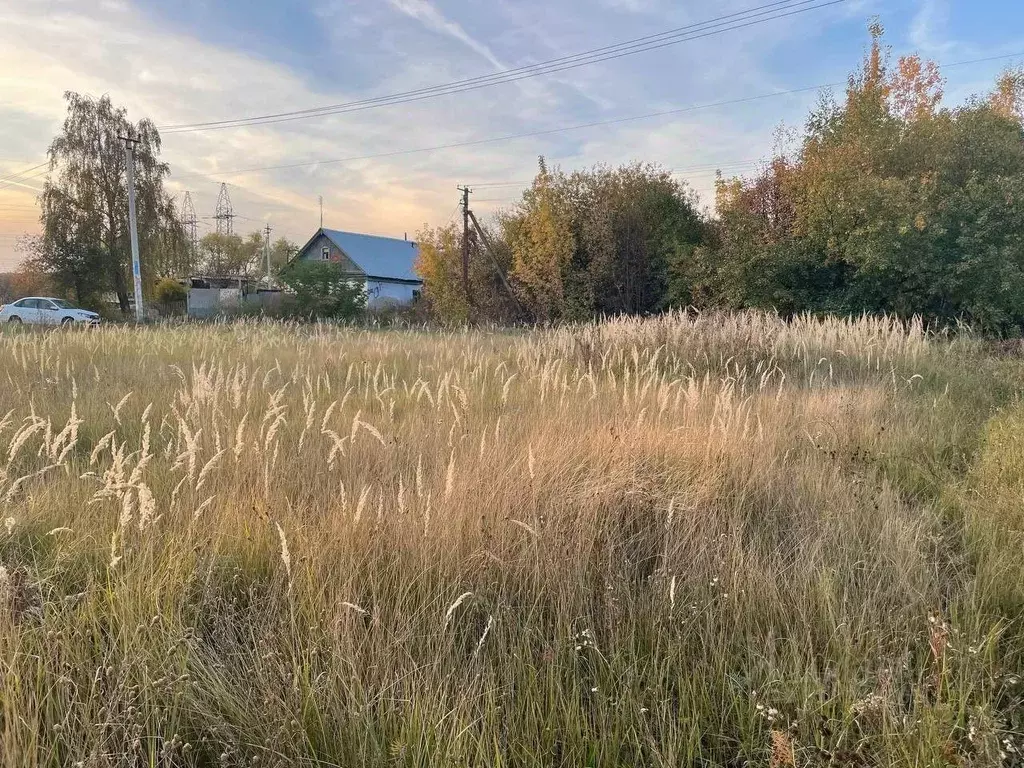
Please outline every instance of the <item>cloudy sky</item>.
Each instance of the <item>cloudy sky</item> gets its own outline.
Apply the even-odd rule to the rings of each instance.
[[[228,183],[240,231],[270,222],[277,234],[302,242],[319,226],[318,196],[323,196],[325,226],[400,237],[429,224],[442,224],[454,214],[458,183],[478,184],[474,207],[484,214],[508,203],[534,173],[538,154],[565,168],[645,159],[675,170],[707,201],[717,166],[731,173],[747,172],[770,151],[779,125],[798,126],[818,96],[811,86],[842,81],[863,54],[868,19],[879,15],[895,54],[917,51],[945,65],[1024,52],[1024,4],[1016,0],[840,0],[829,6],[553,74],[388,107],[238,128],[164,133],[164,158],[172,168],[171,192],[192,191],[202,233],[209,229],[220,182]],[[274,114],[345,103],[478,77],[662,32],[764,5],[769,0],[176,0],[4,0],[0,5],[0,179],[40,164],[63,118],[65,90],[108,95],[135,120],[146,116],[161,127]],[[44,168],[0,183],[0,271],[18,263],[17,237],[38,230],[36,200]],[[985,90],[1011,58],[946,67],[948,102]]]

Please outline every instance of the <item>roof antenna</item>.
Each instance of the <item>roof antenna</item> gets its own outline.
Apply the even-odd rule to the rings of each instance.
[[[318,196],[320,211],[320,229],[324,228],[323,227],[323,196]]]

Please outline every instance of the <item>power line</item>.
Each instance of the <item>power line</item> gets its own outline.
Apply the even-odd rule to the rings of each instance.
[[[340,158],[221,171],[215,174],[195,173],[177,177],[177,181],[194,178],[209,178],[239,175],[263,171],[285,170],[393,157],[468,147],[562,133],[578,130],[639,121],[715,108],[745,104],[778,97],[800,94],[845,85],[845,80],[778,91],[746,97],[642,114],[527,132],[447,144]],[[1009,54],[937,65],[941,69],[1020,57],[1024,55],[1024,51]]]
[[[48,159],[47,161],[23,170],[0,178],[0,182],[2,182],[24,176],[26,174],[41,168],[49,164]]]
[[[728,161],[720,163],[708,163],[692,166],[677,167],[663,169],[657,168],[666,172],[675,174],[682,173],[697,175],[703,172],[709,172],[714,173],[720,170],[727,170],[737,167],[755,166],[762,161],[758,159],[737,161]],[[525,186],[532,184],[535,179],[523,179],[525,180],[511,181],[487,182],[472,184],[472,188],[495,188]]]
[[[630,41],[501,72],[440,85],[373,98],[316,108],[234,119],[164,126],[159,129],[166,134],[244,127],[306,119],[414,102],[560,72],[729,32],[840,4],[847,0],[777,0],[770,4]]]
[[[282,170],[376,159],[460,148],[568,132],[590,128],[638,121],[680,114],[711,108],[734,105],[787,95],[818,90],[838,84],[834,83],[821,85],[811,86],[749,97],[630,116],[540,130],[434,146],[393,151],[341,158],[222,171],[218,171],[217,176],[231,176],[261,171]],[[178,177],[178,180],[200,177],[213,178],[212,174],[197,173]]]

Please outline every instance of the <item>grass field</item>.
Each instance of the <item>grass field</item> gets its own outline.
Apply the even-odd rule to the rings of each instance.
[[[886,320],[792,322],[749,314],[659,318],[526,333],[377,331],[261,324],[56,332],[0,331],[0,740],[2,767],[81,766],[986,766],[1020,765],[1024,740],[1024,412],[1016,402],[1024,365],[967,337],[944,339]]]

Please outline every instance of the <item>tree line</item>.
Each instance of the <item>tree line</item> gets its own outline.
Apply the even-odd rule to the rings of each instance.
[[[774,309],[786,315],[816,313],[919,315],[936,324],[966,321],[989,332],[1020,333],[1024,325],[1024,69],[1005,70],[990,92],[953,107],[943,105],[943,81],[935,64],[912,55],[892,61],[879,24],[873,24],[869,49],[842,94],[824,93],[797,136],[783,143],[756,174],[735,178],[717,177],[713,212],[702,206],[697,194],[661,166],[644,163],[566,171],[540,160],[537,175],[518,201],[469,236],[469,270],[463,274],[463,232],[458,223],[422,230],[416,269],[424,281],[423,305],[438,322],[568,322],[619,314],[649,314],[675,307]],[[50,170],[40,197],[42,234],[30,240],[19,286],[33,284],[28,276],[45,277],[56,291],[88,307],[112,292],[126,312],[132,288],[123,136],[134,136],[138,224],[144,287],[149,297],[178,278],[196,274],[264,274],[264,241],[259,231],[243,236],[212,233],[191,244],[166,185],[171,170],[160,158],[160,134],[149,120],[134,123],[108,99],[68,93],[66,122],[49,148]],[[271,245],[272,269],[304,297],[345,277],[299,265],[282,272],[296,246],[281,238]]]
[[[212,232],[191,244],[174,201],[164,186],[170,174],[169,166],[160,160],[161,142],[158,131],[149,119],[131,123],[124,108],[115,107],[108,96],[95,98],[68,91],[66,117],[61,130],[48,149],[50,168],[40,197],[42,234],[27,239],[21,248],[28,253],[18,273],[7,280],[15,286],[41,287],[40,278],[44,278],[50,290],[73,299],[82,306],[96,306],[103,295],[114,293],[122,311],[127,313],[132,292],[126,166],[123,136],[136,138],[134,153],[137,221],[144,291],[149,298],[173,294],[172,279],[197,274],[236,275],[263,275],[266,268],[264,237],[258,230],[245,236]],[[281,237],[270,245],[271,272],[279,273],[297,249],[294,244]]]
[[[942,106],[943,81],[935,64],[910,55],[892,62],[880,25],[872,24],[870,48],[840,98],[826,92],[808,116],[803,130],[749,178],[717,178],[714,213],[702,211],[696,195],[663,168],[646,164],[565,172],[541,160],[536,178],[517,203],[497,216],[484,231],[495,261],[507,275],[514,297],[507,296],[492,260],[482,257],[483,243],[472,237],[468,292],[463,284],[461,227],[456,224],[421,231],[419,268],[432,315],[446,324],[475,320],[573,321],[609,314],[647,314],[673,307],[774,309],[784,314],[817,313],[918,315],[934,323],[966,321],[992,333],[1024,330],[1024,69],[1005,70],[990,93],[954,107]]]

